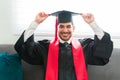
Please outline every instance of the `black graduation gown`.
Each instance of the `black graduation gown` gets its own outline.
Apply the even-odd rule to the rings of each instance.
[[[87,64],[94,65],[104,65],[108,63],[113,49],[113,42],[112,42],[109,34],[105,32],[105,34],[101,40],[98,39],[96,35],[95,34],[94,40],[89,38],[85,39],[79,39],[79,41],[82,45],[84,53],[85,60],[86,62],[86,67],[87,65]],[[34,36],[33,34],[30,38],[29,37],[25,43],[24,40],[24,32],[16,43],[15,46],[15,48],[16,50],[20,56],[23,60],[30,64],[37,65],[42,65],[44,68],[44,73],[45,75],[47,60],[47,58],[49,46],[50,41],[48,40],[41,40],[43,41],[34,42]],[[58,65],[59,63],[58,67],[59,71],[58,69],[58,76],[59,74],[58,78],[60,78],[57,80],[76,80],[76,76],[75,74],[73,60],[72,58],[71,43],[68,48],[65,48],[64,44],[60,43],[59,50],[59,58]]]

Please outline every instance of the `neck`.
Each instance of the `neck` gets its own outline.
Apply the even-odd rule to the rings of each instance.
[[[61,43],[68,42],[70,44],[72,38],[71,38],[67,41],[62,40],[58,35],[58,38]]]

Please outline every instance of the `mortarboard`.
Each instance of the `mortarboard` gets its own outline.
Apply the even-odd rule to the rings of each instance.
[[[72,21],[72,16],[76,15],[80,15],[80,13],[73,12],[64,10],[60,11],[57,11],[50,14],[48,15],[53,16],[57,16],[58,18],[58,23],[73,22]]]

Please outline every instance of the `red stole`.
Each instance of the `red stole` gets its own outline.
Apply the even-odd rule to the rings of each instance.
[[[46,71],[45,80],[58,80],[58,64],[59,66],[58,62],[59,48],[59,42],[57,36],[57,35],[56,33],[55,35],[55,40],[54,41],[50,43],[49,48],[48,54],[47,63]],[[76,77],[77,80],[88,80],[88,78],[86,68],[85,61],[82,48],[81,44],[76,40],[72,39],[72,51],[74,63],[74,65]],[[56,32],[57,34],[57,29],[56,27]],[[55,25],[57,26],[57,24]]]

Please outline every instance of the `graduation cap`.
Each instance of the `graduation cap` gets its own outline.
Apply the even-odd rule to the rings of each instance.
[[[61,10],[63,11],[57,11],[48,15],[53,16],[57,16],[58,18],[58,23],[73,22],[72,21],[72,16],[76,15],[80,15],[80,13],[70,12],[72,11]]]

